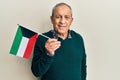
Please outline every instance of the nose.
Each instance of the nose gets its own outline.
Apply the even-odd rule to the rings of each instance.
[[[65,18],[63,16],[60,20],[60,23],[63,24],[65,23]]]

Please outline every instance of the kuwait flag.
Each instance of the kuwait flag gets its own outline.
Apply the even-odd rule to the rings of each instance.
[[[25,58],[29,59],[33,48],[34,48],[34,45],[36,41],[37,36],[38,38],[38,33],[32,31],[20,25],[18,25],[18,27],[14,40],[11,48],[10,53],[11,54]]]

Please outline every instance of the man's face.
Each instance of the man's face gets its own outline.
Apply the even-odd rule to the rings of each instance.
[[[51,17],[51,20],[54,28],[56,32],[60,35],[68,34],[68,31],[72,22],[73,19],[72,16],[71,10],[69,9],[70,8],[65,5],[60,5],[62,6],[59,6],[55,8],[53,17]]]

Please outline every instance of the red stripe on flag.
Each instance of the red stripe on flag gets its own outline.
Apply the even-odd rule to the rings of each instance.
[[[23,57],[29,59],[33,48],[37,37],[39,35],[37,34],[36,34],[30,38],[28,43]]]

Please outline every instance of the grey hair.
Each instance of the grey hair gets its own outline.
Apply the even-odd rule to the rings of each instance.
[[[65,3],[62,2],[57,4],[53,7],[52,12],[52,18],[54,16],[54,12],[56,8],[57,7],[62,5],[66,5],[71,11],[71,17],[72,15],[72,10],[71,6]]]

